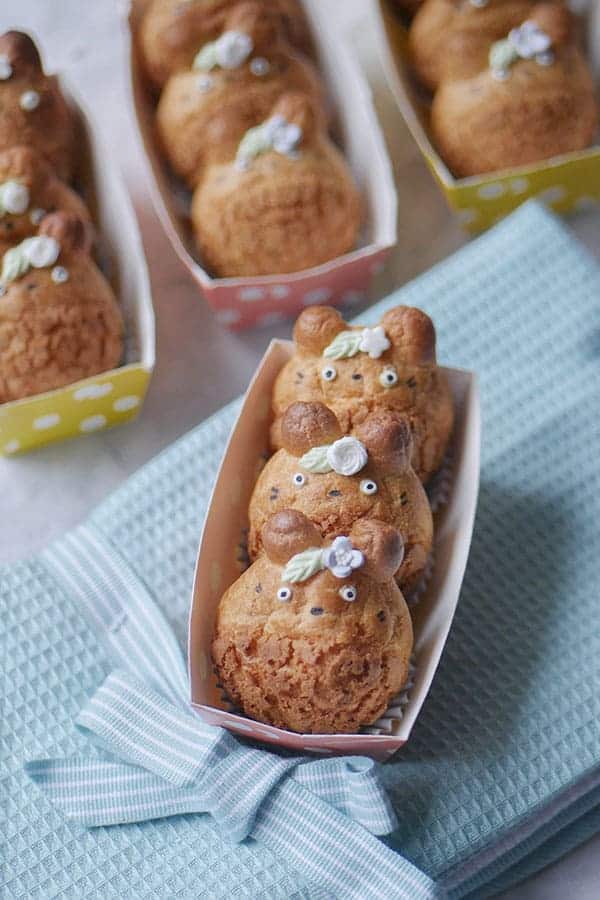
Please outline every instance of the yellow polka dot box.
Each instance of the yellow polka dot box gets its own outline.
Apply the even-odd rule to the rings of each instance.
[[[391,165],[368,87],[357,62],[341,36],[332,31],[321,0],[303,0],[302,4],[312,35],[317,67],[332,114],[331,136],[349,166],[360,195],[361,227],[353,249],[312,267],[286,274],[272,275],[217,276],[197,248],[193,224],[196,193],[177,176],[166,160],[156,127],[157,99],[146,77],[139,48],[140,25],[150,0],[132,0],[128,22],[130,37],[130,64],[133,108],[148,164],[148,182],[156,212],[179,258],[199,287],[199,292],[222,325],[232,330],[271,325],[294,317],[307,305],[323,303],[350,307],[363,301],[374,277],[382,270],[387,255],[396,242],[397,199]],[[210,91],[211,75],[196,76],[193,91]],[[259,230],[260,220],[256,215],[257,233],[271,234],[268,229]],[[290,158],[302,158],[301,151],[291,153]],[[295,236],[304,233],[299,226],[293,229]],[[259,56],[255,61],[267,66],[267,61]]]
[[[492,226],[526,200],[535,197],[560,214],[586,209],[600,203],[600,147],[598,143],[584,150],[569,153],[515,169],[508,169],[484,175],[459,178],[454,177],[435,148],[430,136],[429,122],[431,101],[423,88],[417,84],[410,67],[407,24],[398,6],[389,0],[371,0],[373,17],[379,34],[382,58],[388,82],[400,110],[433,175],[439,184],[451,208],[468,231],[478,233]],[[590,51],[596,46],[591,33],[587,44]],[[592,59],[592,69],[597,71],[597,60]]]
[[[47,392],[0,404],[0,455],[11,456],[54,441],[91,434],[131,420],[140,411],[154,365],[155,352],[154,317],[145,258],[135,216],[126,191],[114,163],[114,156],[101,139],[69,87],[63,83],[62,87],[75,112],[82,150],[81,167],[75,184],[91,212],[98,236],[95,253],[96,261],[113,288],[124,319],[124,351],[119,367]]]

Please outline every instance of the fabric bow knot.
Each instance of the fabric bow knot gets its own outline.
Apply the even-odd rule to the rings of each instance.
[[[181,650],[173,631],[143,584],[97,532],[85,525],[63,538],[42,555],[46,565],[89,616],[117,664],[79,714],[75,725],[89,740],[89,755],[30,761],[25,770],[67,818],[85,827],[109,826],[150,820],[179,814],[210,813],[226,835],[238,842],[250,837],[264,843],[313,881],[337,895],[362,900],[370,896],[425,900],[442,895],[431,879],[374,837],[391,832],[398,821],[378,777],[376,765],[363,757],[317,759],[280,755],[245,745],[224,729],[208,726],[190,707],[187,675]]]

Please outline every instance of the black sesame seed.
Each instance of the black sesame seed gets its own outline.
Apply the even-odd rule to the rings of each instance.
[[[407,505],[408,501],[408,497],[406,493],[405,492],[401,494],[400,499],[401,506]]]
[[[37,286],[37,284],[36,282],[32,282],[28,284],[27,289],[30,291],[34,290]]]
[[[359,373],[353,373],[352,375],[352,379],[355,380],[360,380],[362,379],[362,375]]]
[[[406,384],[411,388],[415,388],[417,386],[417,382],[415,378],[413,377],[412,377],[407,380]]]
[[[341,496],[342,494],[342,492],[338,490],[333,490],[329,491],[328,495],[334,497]]]
[[[255,587],[255,591],[258,595],[259,594],[262,592],[262,586],[259,582]]]
[[[312,607],[310,611],[312,615],[317,616],[319,616],[323,614],[324,610],[323,608],[319,607]]]
[[[377,613],[377,619],[381,622],[385,621],[385,611],[382,610]]]

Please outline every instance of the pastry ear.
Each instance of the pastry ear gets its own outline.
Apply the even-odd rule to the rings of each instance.
[[[39,187],[46,182],[51,173],[51,168],[45,159],[29,146],[17,145],[0,152],[0,182],[12,179],[16,179],[26,184],[30,187],[34,185]]]
[[[394,346],[402,355],[406,363],[417,365],[436,362],[436,338],[435,329],[432,321],[427,314],[415,307],[397,306],[385,313],[381,323],[387,335],[391,340]]]
[[[42,220],[39,227],[39,234],[55,238],[61,246],[62,251],[78,250],[89,253],[91,248],[91,239],[90,230],[82,220],[74,214],[63,211],[47,214]]]
[[[34,42],[30,36],[23,32],[17,31],[8,31],[0,36],[0,53],[8,58],[9,63],[16,68],[29,68],[41,72],[42,68],[41,59],[37,48]]]
[[[269,50],[279,39],[281,31],[281,18],[275,9],[271,8],[260,2],[244,2],[234,6],[225,21],[224,31],[238,31],[248,35],[252,38],[254,50]]]
[[[357,435],[367,449],[370,458],[377,467],[385,475],[398,475],[408,471],[411,464],[413,445],[410,423],[406,417],[392,410],[380,409],[369,414],[356,430]]]
[[[302,349],[315,355],[320,356],[327,346],[331,343],[335,336],[347,327],[340,313],[332,307],[324,306],[312,306],[304,310],[297,319],[293,331],[293,337],[296,344]]]
[[[378,583],[384,583],[390,581],[400,566],[404,556],[404,544],[401,535],[394,527],[376,519],[361,519],[356,522],[351,529],[350,538],[353,546],[361,551],[365,558],[365,563],[361,571]]]
[[[295,402],[289,406],[282,417],[281,426],[281,437],[283,447],[294,456],[301,456],[314,447],[332,443],[342,436],[342,431],[336,416],[327,406],[319,402]]]
[[[287,123],[299,126],[302,131],[301,146],[309,143],[317,131],[324,126],[322,110],[316,109],[314,101],[305,93],[298,91],[291,91],[281,95],[271,112],[271,116],[282,116]]]
[[[529,19],[537,24],[541,30],[545,32],[552,41],[552,45],[556,46],[567,43],[571,40],[573,34],[574,18],[568,7],[556,2],[538,3],[532,9]]]
[[[261,534],[264,549],[269,559],[273,562],[282,565],[286,563],[295,555],[307,549],[321,546],[322,538],[316,526],[301,512],[291,509],[287,509],[279,512],[270,517],[263,526]]]

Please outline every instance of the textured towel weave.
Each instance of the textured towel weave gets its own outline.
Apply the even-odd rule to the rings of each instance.
[[[407,748],[382,771],[402,825],[387,842],[435,878],[444,880],[454,895],[486,896],[537,870],[595,832],[600,825],[600,635],[598,630],[600,570],[600,424],[600,271],[559,222],[542,209],[530,203],[493,230],[364,315],[363,321],[375,321],[384,309],[399,302],[418,305],[433,315],[438,329],[440,360],[479,372],[483,407],[482,487],[474,540],[456,619],[432,689]],[[236,846],[226,842],[208,816],[189,816],[90,832],[68,824],[26,778],[21,766],[29,758],[89,752],[73,725],[74,718],[110,669],[105,653],[75,604],[38,559],[0,569],[1,664],[6,692],[1,723],[3,780],[0,895],[10,897],[245,897],[260,898],[323,897],[318,887],[302,883],[290,862],[251,842]],[[145,467],[96,510],[90,521],[119,551],[156,600],[184,646],[196,550],[210,487],[239,404],[234,402]]]

